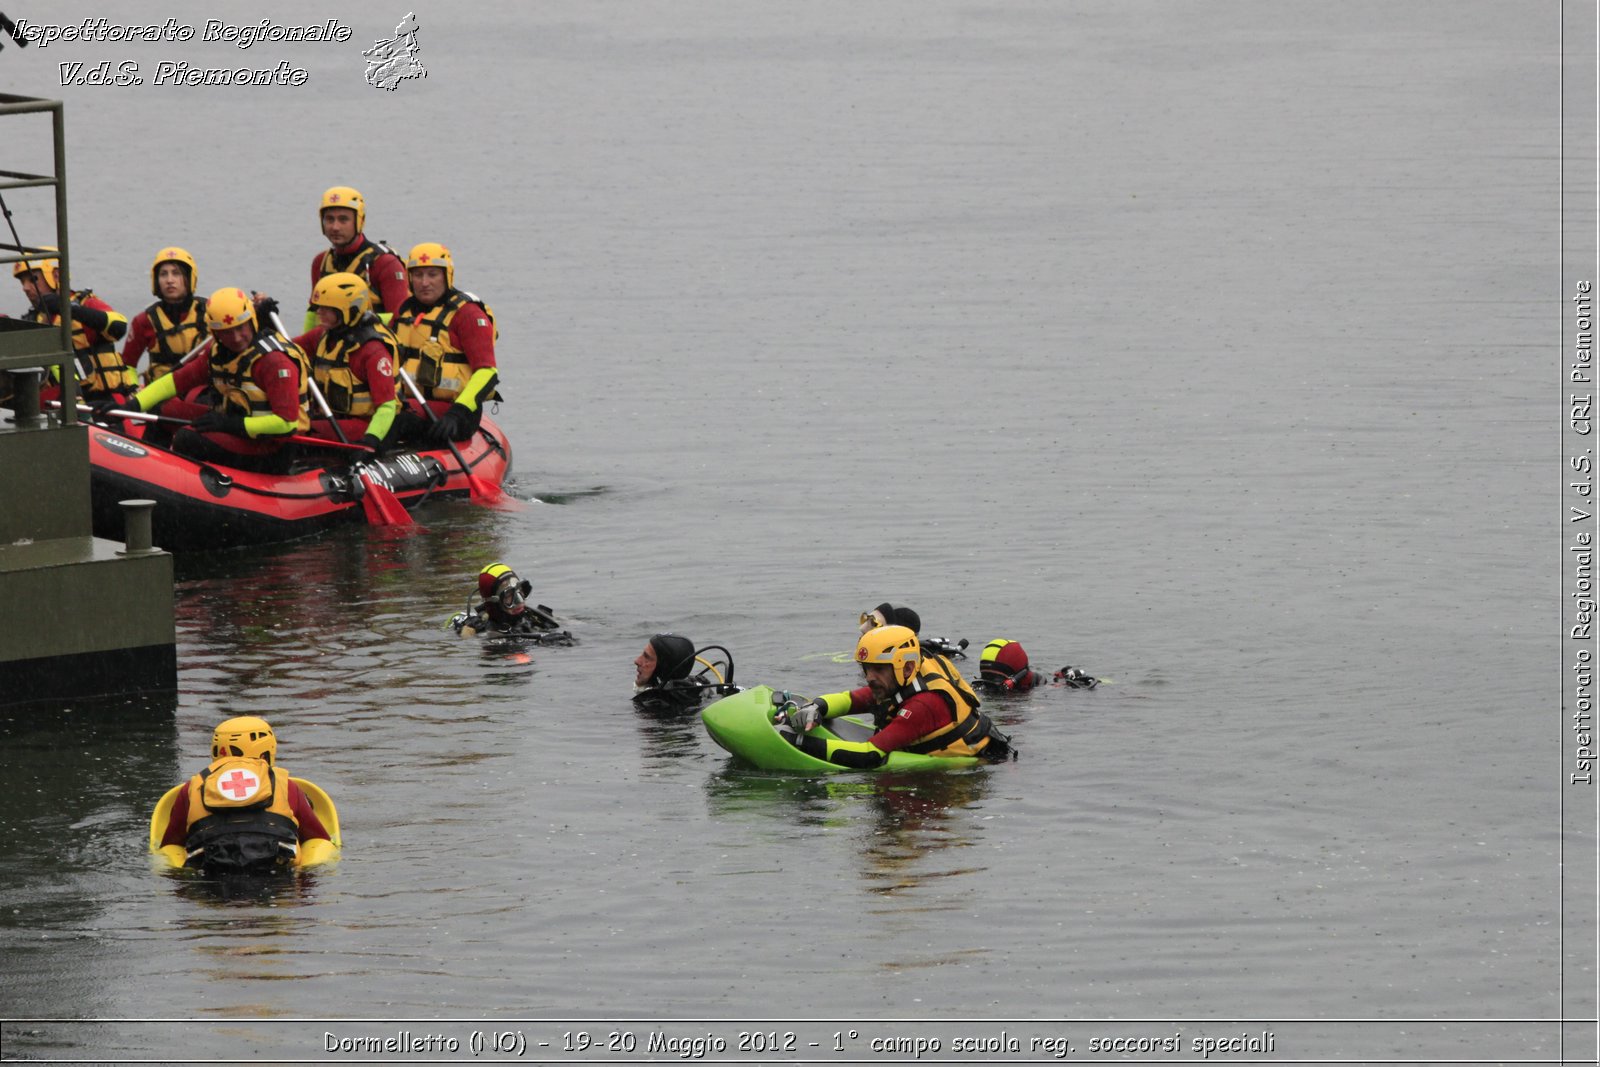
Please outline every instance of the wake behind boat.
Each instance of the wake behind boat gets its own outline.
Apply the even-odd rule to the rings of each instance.
[[[298,539],[365,518],[362,501],[370,481],[389,491],[409,510],[433,496],[466,497],[484,485],[498,488],[511,471],[511,447],[499,427],[485,416],[480,429],[469,441],[457,443],[460,461],[449,447],[413,449],[376,457],[363,454],[352,463],[347,452],[309,450],[289,474],[264,474],[196,460],[144,442],[140,438],[91,424],[89,428],[94,535],[118,541],[123,537],[122,499],[156,500],[153,516],[153,543],[170,551],[216,550]]]

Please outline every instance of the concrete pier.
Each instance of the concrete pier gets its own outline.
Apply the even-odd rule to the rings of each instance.
[[[172,556],[150,547],[149,509],[135,508],[128,545],[92,536],[88,432],[72,410],[74,371],[68,328],[0,318],[0,394],[8,397],[0,426],[0,705],[177,688]],[[0,171],[0,189],[55,186],[61,289],[70,292],[61,104],[0,94],[0,112],[6,136],[13,133],[20,114],[52,114],[57,173],[47,176]],[[65,409],[59,414],[39,410],[38,388],[53,367],[63,381]],[[41,249],[12,243],[10,230],[0,231],[0,262],[8,265],[39,256]]]

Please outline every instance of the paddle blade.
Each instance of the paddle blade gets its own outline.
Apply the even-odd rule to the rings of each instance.
[[[505,511],[522,511],[526,505],[521,501],[507,495],[498,487],[485,482],[469,471],[464,471],[469,487],[469,499],[474,503]]]
[[[361,480],[365,488],[362,498],[363,508],[369,525],[376,526],[405,527],[421,530],[393,492],[365,474],[361,474]]]

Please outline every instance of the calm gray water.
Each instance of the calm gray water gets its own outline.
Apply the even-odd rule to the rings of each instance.
[[[352,183],[369,198],[368,232],[399,247],[438,238],[455,250],[459,283],[495,306],[521,513],[433,505],[424,536],[386,541],[358,528],[272,552],[180,559],[177,702],[9,718],[1,751],[0,1017],[236,1020],[183,1038],[163,1024],[9,1026],[4,1053],[33,1057],[318,1057],[325,1019],[448,1020],[816,1020],[813,1039],[882,1019],[1056,1020],[1084,1060],[1092,1034],[1279,1032],[1278,1058],[1555,1059],[1560,1028],[1513,1025],[1562,1017],[1562,738],[1556,580],[1560,198],[1560,5],[1477,3],[559,3],[418,6],[426,78],[385,93],[363,84],[360,49],[390,32],[405,6],[276,4],[277,21],[346,20],[349,45],[62,45],[0,54],[0,90],[67,99],[76,277],[130,313],[143,305],[153,250],[177,242],[197,254],[204,291],[233,282],[300,299],[324,186]],[[1070,662],[1115,680],[1093,692],[1047,690],[993,705],[1023,746],[1018,763],[938,777],[793,779],[739,769],[691,719],[648,718],[630,707],[631,660],[650,633],[669,628],[734,650],[738,680],[811,692],[847,687],[856,613],[885,599],[916,606],[933,635],[1019,639],[1047,670]],[[154,800],[204,761],[212,724],[241,712],[270,717],[287,766],[333,793],[347,840],[341,864],[255,896],[227,898],[148,865],[143,832]],[[483,564],[513,564],[578,635],[578,646],[513,655],[442,632]],[[306,66],[303,88],[59,87],[57,61]],[[172,5],[179,22],[259,21],[263,11],[238,4]],[[25,193],[9,198],[26,241],[49,222]],[[64,23],[109,11],[62,2],[47,17]]]

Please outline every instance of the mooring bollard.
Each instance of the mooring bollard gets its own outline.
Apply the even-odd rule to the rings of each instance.
[[[124,513],[125,541],[125,548],[119,551],[118,555],[141,555],[153,552],[152,514],[157,502],[149,499],[130,499],[119,501]]]
[[[43,372],[42,368],[24,368],[11,371],[14,407],[14,416],[8,420],[21,429],[39,429],[46,425],[41,413],[40,391]]]

